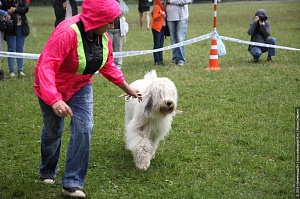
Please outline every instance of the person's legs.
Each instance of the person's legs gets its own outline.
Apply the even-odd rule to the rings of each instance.
[[[10,52],[16,52],[16,36],[6,35],[7,47],[7,51]],[[7,57],[8,62],[8,66],[10,73],[14,73],[14,58],[10,57]]]
[[[71,134],[67,152],[65,170],[61,181],[61,185],[65,188],[77,188],[82,189],[84,185],[84,181],[87,173],[89,160],[90,156],[90,142],[92,134],[94,121],[93,120],[93,93],[91,84],[88,84],[83,87],[76,93],[72,97],[69,101],[66,101],[72,110],[73,116],[71,119],[70,128]]]
[[[153,45],[154,43],[153,49],[158,49],[160,47],[159,42],[159,32],[153,29],[152,28],[153,40]],[[153,52],[154,62],[155,65],[159,65],[160,61],[161,61],[159,57],[159,52]]]
[[[147,30],[151,29],[150,28],[150,11],[146,11],[145,13],[146,19]]]
[[[177,27],[178,21],[167,21],[167,22],[169,29],[170,33],[170,37],[171,43],[172,45],[177,43],[179,42],[177,36]],[[180,49],[178,48],[172,48],[172,62],[176,64],[178,63],[178,59],[177,57],[179,56],[180,52],[179,53]]]
[[[180,20],[177,25],[177,40],[178,42],[182,42],[186,40],[187,30],[188,24],[188,20],[186,19],[184,20]],[[177,56],[178,64],[184,64],[186,62],[185,57],[185,46],[180,46],[179,49]]]
[[[142,31],[143,23],[143,12],[139,12],[139,22],[140,28]]]
[[[122,52],[123,37],[122,39],[120,29],[110,29],[108,32],[109,35],[112,41],[113,48],[113,52]],[[114,58],[114,62],[116,66],[120,69],[122,66],[122,57],[118,58]]]
[[[39,98],[39,102],[42,113],[44,125],[42,129],[41,140],[41,163],[39,169],[40,178],[45,179],[55,179],[58,168],[57,167],[58,159],[59,161],[61,142],[61,138],[64,126],[64,119],[56,115],[53,110],[52,107],[46,104]]]
[[[123,40],[123,36],[122,38],[120,29],[115,29],[114,32],[115,30],[114,37],[114,47],[113,45],[114,50],[112,51],[117,52],[122,52]],[[117,57],[119,58],[114,58],[114,61],[118,68],[121,68],[122,66],[122,57]]]
[[[159,48],[162,48],[164,45],[164,29],[163,27],[159,33]],[[161,65],[164,65],[163,60],[163,51],[159,51],[158,54]]]
[[[3,51],[4,41],[4,32],[2,31],[0,31],[0,51]],[[0,70],[1,68],[1,63],[2,57],[0,57]]]
[[[26,36],[23,34],[21,26],[18,26],[17,29],[16,46],[16,52],[21,53],[25,52],[24,51],[24,47],[25,41]],[[17,58],[17,62],[18,72],[19,73],[23,71],[23,67],[24,59],[22,58]]]
[[[276,54],[276,49],[274,48],[268,48],[268,58],[272,57],[270,56],[275,56]],[[267,38],[265,43],[267,44],[276,45],[276,39],[274,38]]]
[[[258,46],[251,46],[250,52],[254,59],[254,62],[257,62],[260,56],[262,55],[262,51],[260,47]]]

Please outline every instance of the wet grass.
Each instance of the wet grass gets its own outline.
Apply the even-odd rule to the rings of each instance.
[[[211,40],[206,40],[186,46],[187,64],[183,67],[178,67],[171,64],[171,50],[163,52],[167,67],[154,67],[152,54],[124,58],[124,65],[122,69],[128,82],[141,78],[148,71],[156,69],[159,76],[166,76],[175,82],[179,93],[178,108],[185,113],[175,116],[170,135],[159,146],[156,156],[147,172],[136,171],[131,153],[124,148],[124,100],[117,97],[122,91],[100,76],[94,76],[94,110],[95,130],[93,135],[90,166],[84,190],[89,198],[258,198],[294,198],[294,107],[299,106],[300,66],[299,51],[277,50],[277,55],[272,63],[267,63],[265,54],[259,63],[254,64],[247,50],[247,45],[224,41],[228,55],[219,59],[220,71],[208,71],[204,70],[208,65]],[[68,125],[64,134],[57,182],[52,186],[46,186],[38,182],[38,168],[40,160],[40,134],[42,126],[41,115],[36,97],[33,92],[33,71],[36,60],[25,60],[25,78],[7,79],[0,83],[0,133],[0,198],[63,198],[58,181],[62,174],[64,167],[66,150],[69,136]],[[278,45],[300,48],[299,2],[261,2],[241,4],[219,4],[217,29],[220,35],[246,40],[250,39],[246,32],[251,19],[257,9],[266,8],[271,22],[272,36],[277,38]],[[31,25],[31,33],[26,41],[25,51],[31,53],[40,53],[53,29],[54,17],[52,7],[32,7],[28,15]],[[146,30],[140,31],[138,27],[138,14],[136,5],[130,5],[130,12],[126,18],[130,25],[123,51],[152,49],[152,32]],[[213,27],[213,4],[191,4],[190,9],[190,17],[188,35],[189,39],[211,32]],[[6,59],[2,58],[2,67],[8,76]],[[164,45],[171,44],[168,37]]]

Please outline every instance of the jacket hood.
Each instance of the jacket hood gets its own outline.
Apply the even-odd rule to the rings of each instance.
[[[160,0],[154,0],[155,5],[158,5],[163,8],[163,5],[162,5]]]
[[[110,22],[114,21],[121,13],[120,7],[117,1],[115,0],[84,0],[82,4],[82,10],[81,17],[80,17],[84,25],[85,32],[98,28],[109,23]]]
[[[256,11],[255,16],[259,16],[262,15],[268,18],[267,12],[263,9],[260,9]]]

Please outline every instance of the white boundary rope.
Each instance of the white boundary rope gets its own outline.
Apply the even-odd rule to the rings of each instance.
[[[34,59],[38,59],[40,55],[41,54],[36,54],[24,53],[20,53],[10,52],[0,51],[0,57],[8,57],[19,58]]]
[[[295,48],[287,47],[282,46],[274,45],[267,44],[254,42],[246,41],[241,40],[233,38],[222,36],[218,36],[223,40],[230,41],[232,42],[246,44],[260,46],[262,47],[275,48],[289,50],[300,51],[300,49]]]
[[[162,48],[151,50],[144,50],[136,51],[118,52],[114,52],[114,57],[116,58],[123,57],[134,56],[138,55],[149,54],[155,52],[167,50],[178,47],[187,45],[201,41],[208,39],[212,37],[212,33],[211,33],[201,36],[188,40],[168,46]]]
[[[209,33],[189,40],[161,48],[152,50],[142,50],[136,51],[118,52],[114,52],[113,54],[115,58],[124,57],[135,56],[140,55],[149,54],[154,52],[163,51],[191,44],[211,38],[212,38],[214,32]],[[289,50],[300,51],[300,49],[282,46],[266,44],[254,42],[246,41],[241,40],[224,36],[218,36],[223,40],[228,41],[236,43],[252,45],[261,46],[261,47],[276,48],[280,49]],[[22,53],[18,53],[10,52],[0,51],[0,57],[10,57],[17,58],[34,59],[38,59],[40,55],[41,54]]]

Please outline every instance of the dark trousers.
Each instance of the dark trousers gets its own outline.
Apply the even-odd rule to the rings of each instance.
[[[263,53],[268,52],[268,57],[275,56],[276,54],[276,50],[275,48],[271,48],[258,46],[251,46],[250,48],[250,52],[252,56],[256,59],[258,59],[262,54]],[[267,38],[265,42],[263,43],[267,44],[276,45],[276,39],[274,38]]]
[[[157,49],[162,48],[164,44],[164,29],[163,26],[160,32],[159,32],[153,29],[152,30],[153,35],[153,39],[154,47],[152,48]],[[153,53],[154,59],[154,63],[159,63],[163,62],[163,52],[161,51],[157,52],[155,52]]]

